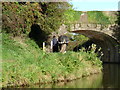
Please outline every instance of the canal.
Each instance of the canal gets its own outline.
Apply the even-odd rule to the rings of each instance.
[[[96,74],[86,77],[80,79],[74,80],[70,82],[64,83],[66,82],[62,82],[55,84],[51,84],[37,85],[29,86],[32,88],[120,88],[120,82],[119,84],[120,78],[120,69],[119,71],[120,67],[120,64],[103,64],[103,73]]]

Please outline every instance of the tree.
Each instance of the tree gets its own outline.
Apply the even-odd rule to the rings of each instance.
[[[117,19],[115,23],[117,24],[113,26],[111,28],[113,31],[114,32],[113,35],[120,43],[120,11],[118,11],[116,15],[117,17]]]
[[[40,26],[41,30],[42,30],[48,34],[49,34],[54,31],[57,31],[61,24],[64,23],[65,20],[64,13],[70,6],[70,4],[66,2],[31,2],[33,3],[29,2],[23,2],[25,3],[16,2],[5,2],[3,3],[2,4],[3,8],[2,12],[3,18],[3,23],[2,23],[3,25],[2,30],[7,31],[5,32],[13,34],[13,36],[21,36],[21,34],[29,34],[31,29],[31,26],[34,24],[38,24]]]

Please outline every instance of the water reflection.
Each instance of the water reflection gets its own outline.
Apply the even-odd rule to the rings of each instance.
[[[103,87],[108,88],[120,88],[120,82],[119,84],[120,78],[120,72],[119,68],[120,70],[120,65],[118,64],[103,64],[103,69],[104,67],[103,72]]]
[[[71,81],[72,82],[67,82],[65,83],[66,82],[62,82],[55,84],[51,84],[37,85],[30,86],[30,87],[35,88],[95,88],[102,87],[102,74],[103,73],[99,74],[92,75],[88,77],[83,78]]]
[[[65,82],[58,83],[56,84],[52,84],[36,85],[31,86],[29,87],[36,88],[120,88],[120,83],[119,85],[120,77],[120,69],[119,71],[120,65],[116,64],[103,64],[103,73],[92,75],[91,76],[79,79],[69,82],[65,83]]]
[[[91,76],[80,79],[70,82],[65,84],[64,88],[97,88],[102,86],[102,73],[100,74],[91,75]],[[64,86],[60,86],[56,84],[55,87],[55,88],[58,87],[60,88]]]

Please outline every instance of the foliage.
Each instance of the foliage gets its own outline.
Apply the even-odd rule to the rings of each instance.
[[[73,40],[76,41],[83,41],[81,40],[86,41],[89,40],[87,39],[89,38],[83,35],[77,34],[75,36],[74,34]]]
[[[116,23],[109,28],[114,31],[112,32],[114,33],[112,33],[115,38],[116,38],[118,42],[120,42],[120,11],[118,11],[118,13],[117,11],[115,15],[117,18],[117,20],[113,22]],[[118,44],[119,44],[120,43],[118,43]]]
[[[90,23],[96,23],[106,25],[112,23],[109,21],[109,17],[105,16],[101,11],[91,11],[87,12],[88,15],[88,19]]]
[[[113,30],[114,34],[113,34],[117,39],[120,43],[120,11],[118,11],[116,16],[117,16],[116,24],[118,25],[113,26]]]
[[[21,3],[19,2],[5,2],[3,3],[2,4],[3,8],[2,12],[3,18],[3,27],[2,27],[7,33],[11,33],[15,36],[21,36],[21,34],[28,34],[30,32],[32,24],[38,24],[41,28],[41,29],[47,33],[50,33],[57,30],[62,23],[64,22],[64,18],[63,15],[64,13],[70,5],[66,2],[35,2],[30,3],[30,2]]]
[[[72,24],[77,23],[77,21],[79,21],[81,13],[83,12],[79,11],[75,11],[73,8],[72,10],[72,5],[64,14],[65,20],[64,24],[67,25],[67,29],[69,32]]]
[[[2,27],[7,33],[11,33],[16,36],[22,34],[20,33],[25,33],[30,31],[30,27],[31,25],[34,21],[34,17],[32,9],[32,6],[30,5],[26,6],[22,5],[22,6],[18,4],[20,3],[12,3],[8,2],[6,3],[2,3],[3,7],[3,13],[2,11],[3,15],[3,27]]]
[[[80,11],[76,11],[73,9],[71,8],[73,7],[70,8],[64,13],[66,18],[66,20],[65,24],[72,23],[74,23],[80,19],[80,16],[82,12]]]
[[[117,14],[117,20],[116,22],[119,26],[120,24],[120,11],[118,11]]]
[[[101,68],[101,62],[96,56],[96,54],[92,53],[87,53],[83,51],[77,53],[75,52],[68,52],[64,54],[60,53],[46,53],[41,50],[32,40],[26,38],[21,40],[20,42],[18,38],[13,38],[9,35],[5,34],[3,34],[3,47],[2,49],[3,53],[2,68],[3,68],[1,81],[2,81],[3,86],[7,86],[16,85],[14,86],[20,85],[24,85],[31,84],[39,82],[45,83],[48,82],[53,82],[63,77],[65,80],[65,77],[69,77],[71,73],[77,76],[88,75],[92,72],[90,72],[91,69],[94,73],[94,70],[98,69],[98,73]],[[77,75],[76,72],[80,70],[80,71]],[[90,70],[87,69],[89,68]]]
[[[67,51],[73,51],[73,50],[76,46],[81,45],[88,40],[89,40],[89,38],[83,35],[70,33],[71,34],[67,34],[65,35],[69,37],[69,43],[67,47]]]

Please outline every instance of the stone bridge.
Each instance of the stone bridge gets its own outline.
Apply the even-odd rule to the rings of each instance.
[[[117,40],[113,35],[114,33],[112,29],[110,28],[115,25],[111,25],[105,26],[101,24],[73,24],[73,26],[71,26],[70,31],[73,31],[71,32],[82,34],[88,37],[95,43],[96,43],[96,45],[100,46],[102,49],[103,54],[104,54],[102,58],[103,62],[119,63],[120,63],[120,49],[119,45],[120,45],[119,41],[117,41]]]
[[[86,24],[78,23],[76,24],[71,24],[70,27],[70,31],[84,30],[88,30],[92,31],[90,30],[94,31],[101,32],[106,34],[114,38],[116,38],[112,36],[114,32],[112,32],[114,31],[110,28],[115,25],[109,25],[95,24]]]
[[[102,58],[103,62],[114,63],[120,63],[120,42],[118,41],[117,40],[113,35],[114,33],[112,29],[110,28],[115,25],[110,25],[106,26],[101,24],[84,24],[78,23],[76,24],[71,24],[69,28],[71,30],[69,31],[75,33],[79,34],[82,34],[90,38],[90,40],[91,40],[97,45],[102,48],[102,50],[103,54],[104,54]],[[66,27],[65,25],[61,26],[65,28]]]

